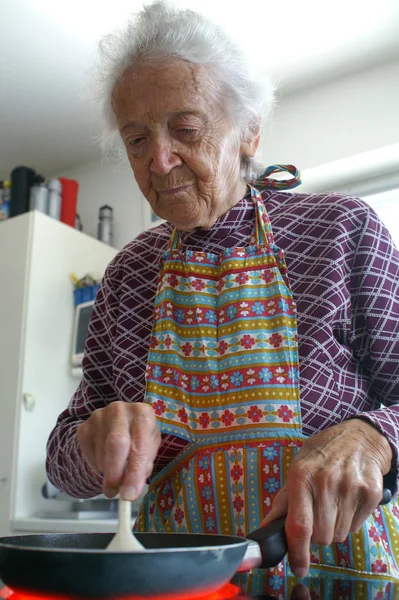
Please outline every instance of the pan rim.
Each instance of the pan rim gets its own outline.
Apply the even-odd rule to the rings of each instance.
[[[106,549],[72,548],[33,546],[28,546],[9,543],[3,540],[11,539],[15,540],[17,537],[30,538],[36,537],[41,535],[68,536],[78,535],[93,536],[100,534],[96,533],[81,534],[77,533],[56,533],[52,534],[30,534],[22,536],[8,536],[4,538],[0,538],[0,551],[3,549],[34,552],[53,553],[92,555],[105,555],[110,556],[115,555],[120,556],[128,554],[159,554],[175,552],[207,552],[224,549],[238,548],[243,546],[247,547],[251,540],[236,536],[228,535],[224,536],[230,540],[224,544],[181,547],[151,548],[147,549],[143,552],[122,552],[106,551]],[[192,533],[188,534],[176,532],[140,532],[140,535],[155,535],[168,536],[168,534],[185,536],[190,534],[190,537],[197,536],[206,536],[210,538],[220,538],[224,534],[214,534]],[[113,535],[114,533],[105,533],[99,535]]]

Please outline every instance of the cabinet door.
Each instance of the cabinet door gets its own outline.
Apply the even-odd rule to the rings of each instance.
[[[49,508],[49,501],[41,498],[41,487],[46,480],[45,467],[46,445],[49,433],[54,426],[59,413],[66,408],[79,382],[71,374],[70,360],[74,311],[73,298],[73,288],[69,275],[72,271],[80,277],[87,273],[102,276],[107,265],[116,253],[114,249],[69,227],[39,213],[35,213],[30,258],[24,363],[22,382],[22,407],[19,428],[17,483],[15,517],[20,518]]]

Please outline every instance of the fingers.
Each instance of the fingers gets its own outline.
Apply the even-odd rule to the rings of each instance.
[[[151,406],[145,403],[129,404],[122,402],[113,402],[105,408],[94,411],[88,420],[78,426],[77,437],[81,450],[93,471],[103,474],[103,491],[106,496],[112,498],[120,491],[124,498],[128,500],[134,500],[142,493],[146,480],[151,474],[155,458],[161,441],[161,437],[154,412]]]
[[[291,595],[290,600],[311,600],[311,594],[309,588],[302,584],[296,584],[293,589]]]
[[[130,424],[129,420],[124,412],[119,410],[115,415],[109,426],[105,439],[97,443],[97,452],[102,457],[104,478],[103,483],[104,494],[108,497],[112,497],[117,494],[125,473],[126,465],[131,449]]]
[[[334,538],[336,526],[338,509],[335,491],[336,487],[335,477],[327,476],[322,470],[319,475],[315,477],[312,483],[312,497],[314,497],[313,508],[313,529],[311,538],[311,542],[316,544],[327,545],[331,544]],[[353,515],[353,508],[349,514]],[[348,517],[350,526],[350,517]]]
[[[353,474],[342,474],[339,482],[335,482],[335,478],[330,478],[329,487],[319,484],[317,488],[317,500],[314,504],[314,528],[312,538],[313,543],[324,545],[345,541],[350,533],[357,532],[366,520],[378,505],[382,495],[382,482],[377,478],[372,485],[371,480],[367,486],[363,480],[357,480]],[[328,480],[327,475],[323,479]]]
[[[357,532],[378,504],[382,494],[382,485],[377,478],[374,485],[370,488],[361,478],[358,482],[353,475],[343,475],[340,480],[320,470],[321,476],[308,475],[307,480],[298,475],[298,470],[294,469],[285,488],[288,501],[286,531],[289,550],[289,562],[292,570],[296,576],[301,578],[305,576],[309,567],[309,555],[310,543],[329,545],[334,542],[344,542],[350,533]],[[280,509],[280,498],[277,509],[275,518],[272,509],[267,521],[277,519],[277,513]]]
[[[338,543],[344,542],[347,538],[351,530],[352,520],[354,512],[353,503],[351,502],[343,502],[340,507],[336,512],[335,525],[334,529],[332,533],[331,540],[327,543],[329,544],[333,542]],[[315,542],[316,543],[322,543],[320,542]]]
[[[310,547],[313,530],[313,497],[311,491],[303,482],[295,490],[295,496],[290,496],[290,490],[288,489],[289,508],[286,523],[286,532],[289,550],[288,555],[290,566],[295,576],[299,578],[305,577],[309,569],[310,555]]]
[[[382,497],[382,478],[377,478],[374,485],[372,485],[367,489],[362,488],[361,497],[361,502],[359,502],[350,527],[348,533],[354,533],[358,531],[365,521],[378,505]]]
[[[149,405],[142,404],[131,423],[130,436],[131,434],[131,447],[121,489],[122,496],[127,500],[134,500],[139,497],[143,490],[146,480],[151,474],[160,441],[160,436],[156,421],[155,413]]]
[[[289,467],[285,488],[287,492],[288,502],[286,529],[291,568],[298,577],[304,575],[308,569],[310,542],[324,545],[344,541],[350,533],[357,531],[379,503],[382,495],[382,477],[389,465],[391,450],[386,448],[389,444],[379,432],[367,424],[354,419],[324,430],[306,439]],[[273,510],[268,519],[273,519]]]
[[[338,504],[335,516],[335,524],[333,534],[331,538],[328,542],[323,542],[329,544],[333,542],[344,542],[352,530],[353,519],[357,512],[360,499],[362,505],[361,493],[357,485],[354,477],[343,477],[341,483],[339,496],[337,500]],[[364,516],[366,519],[370,512]]]

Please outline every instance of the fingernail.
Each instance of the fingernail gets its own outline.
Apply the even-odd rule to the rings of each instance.
[[[121,494],[124,500],[133,501],[137,499],[138,495],[137,490],[137,488],[133,486],[123,486],[121,489]]]
[[[301,579],[305,578],[308,572],[308,569],[304,568],[294,568],[296,569],[292,569],[294,574],[297,578]]]
[[[104,488],[103,491],[104,495],[109,498],[111,499],[115,497],[118,493],[119,490],[114,488]]]

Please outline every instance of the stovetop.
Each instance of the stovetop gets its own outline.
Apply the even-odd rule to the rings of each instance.
[[[395,584],[382,575],[361,575],[351,578],[339,576],[339,574],[332,572],[316,578],[306,578],[299,585],[297,580],[292,577],[281,577],[272,574],[268,582],[266,591],[261,595],[254,593],[246,594],[241,592],[230,584],[215,594],[197,596],[190,600],[399,600],[399,579]],[[61,598],[40,596],[36,594],[21,594],[15,593],[5,587],[0,580],[0,599],[15,600],[70,600],[64,596]],[[187,600],[181,596],[174,597],[167,595],[160,598],[145,597],[147,598],[128,597],[123,599],[119,598],[113,600]],[[89,600],[100,600],[92,598]]]

